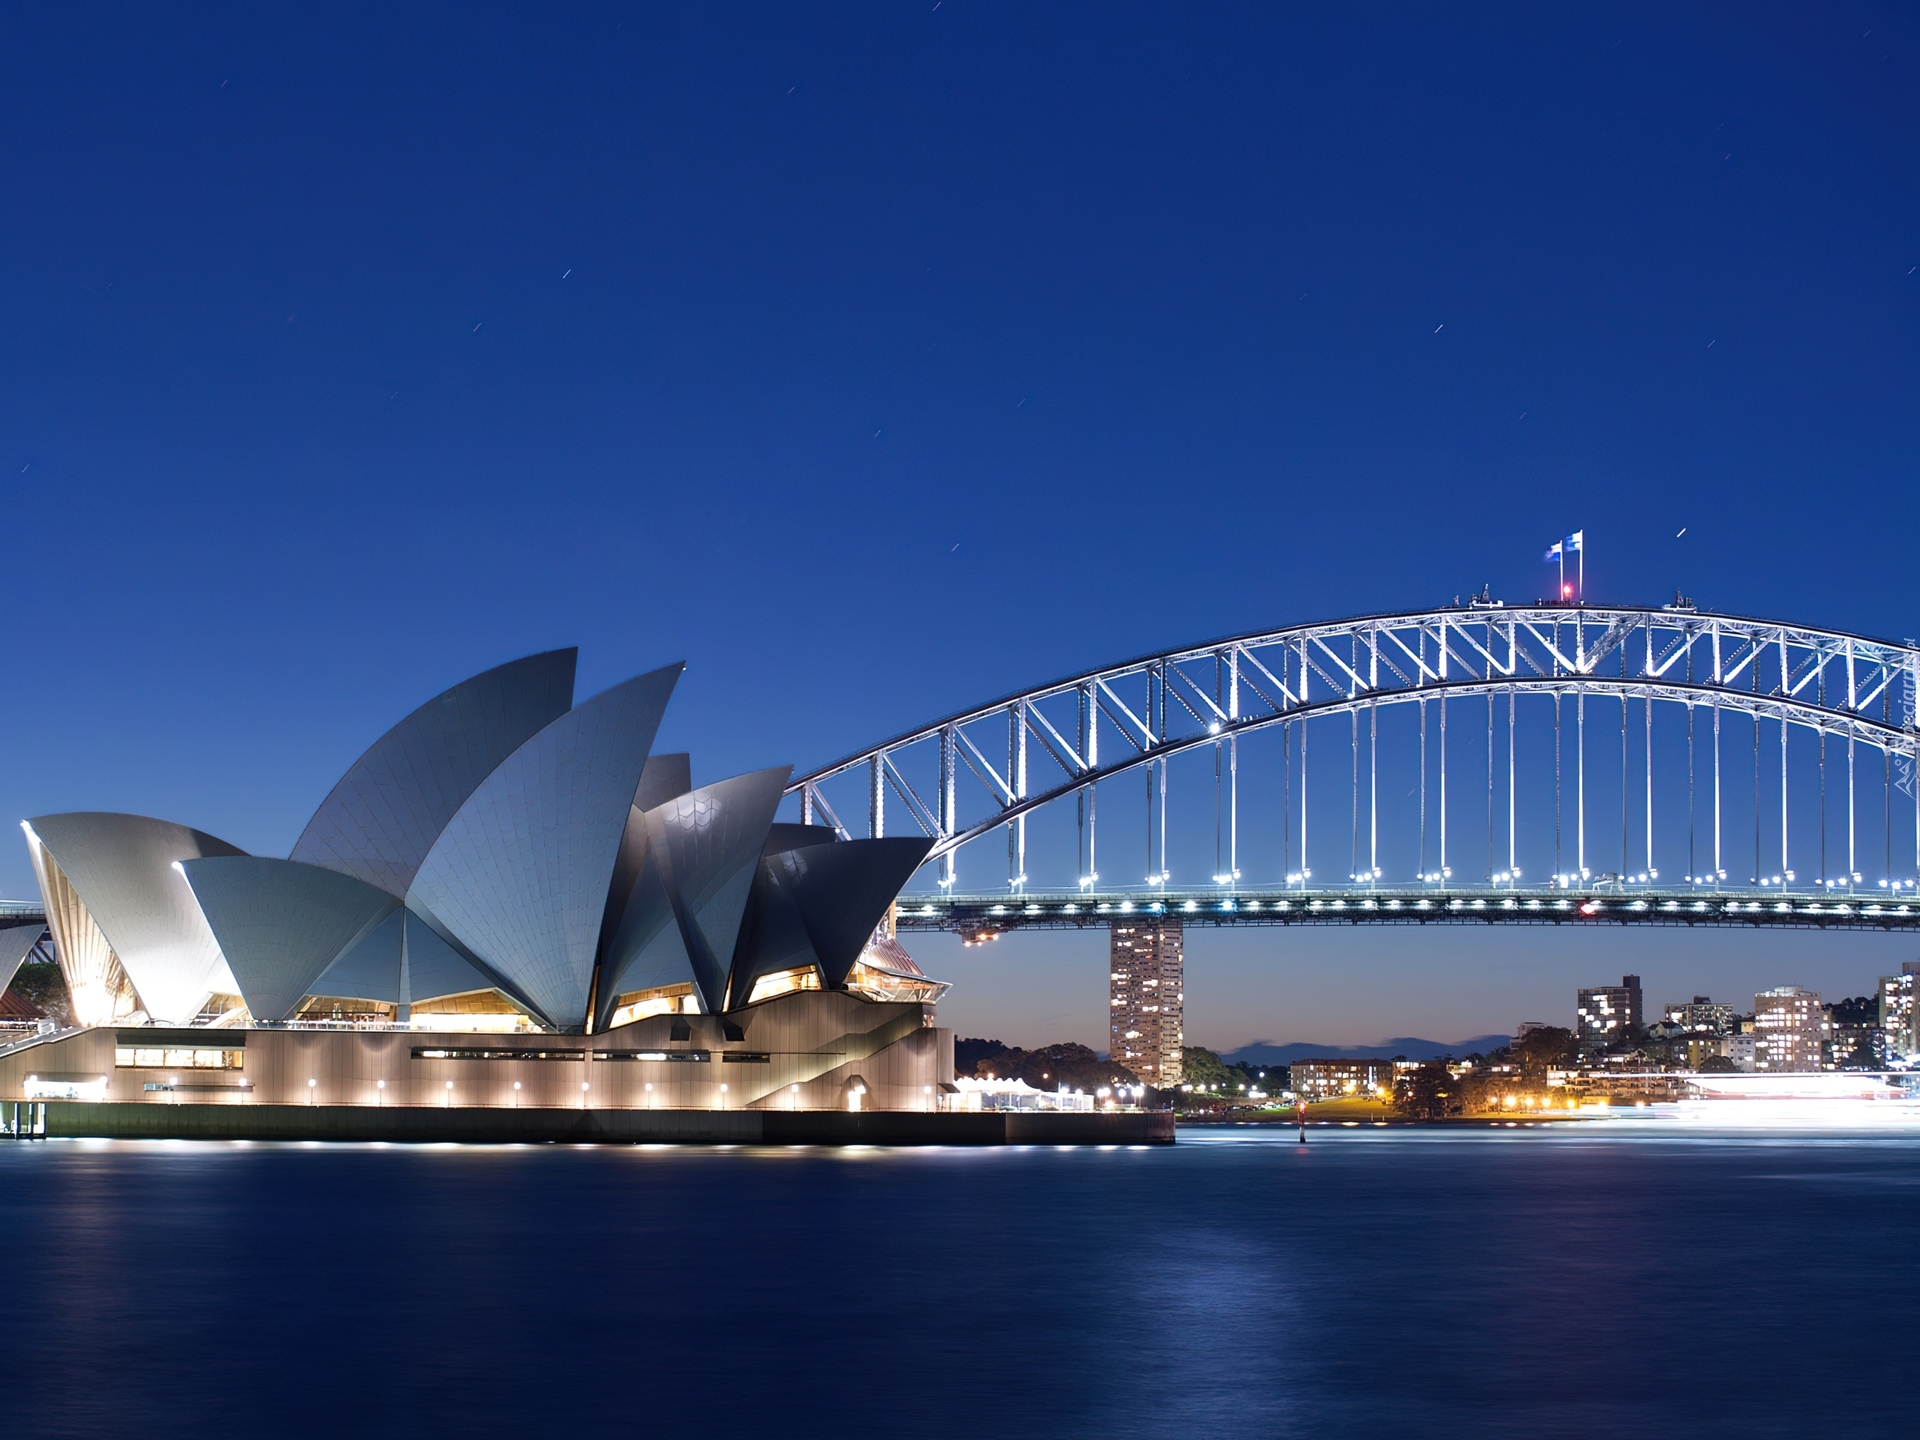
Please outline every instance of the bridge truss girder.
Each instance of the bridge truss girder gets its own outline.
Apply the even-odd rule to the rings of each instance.
[[[909,824],[934,839],[942,886],[952,887],[956,851],[1001,829],[1007,831],[1010,889],[1024,889],[1026,817],[1055,802],[1076,800],[1082,888],[1096,885],[1096,786],[1132,771],[1148,771],[1149,831],[1158,805],[1158,882],[1167,881],[1165,825],[1168,760],[1211,747],[1216,757],[1216,884],[1239,880],[1238,741],[1254,731],[1407,704],[1490,696],[1544,695],[1643,702],[1650,726],[1654,703],[1742,714],[1781,725],[1781,868],[1788,873],[1785,736],[1790,726],[1822,736],[1822,781],[1827,738],[1847,746],[1848,817],[1852,817],[1853,752],[1864,745],[1885,755],[1890,816],[1894,790],[1915,801],[1916,846],[1920,848],[1920,795],[1915,784],[1920,647],[1787,623],[1669,608],[1476,604],[1259,632],[1141,657],[996,700],[853,755],[792,782],[806,818],[823,817],[846,832],[822,788],[859,773],[865,779],[869,834],[885,834],[891,796]],[[961,818],[962,775],[972,775],[987,813]],[[1650,743],[1646,771],[1647,850],[1651,857],[1655,790]],[[1443,721],[1439,814],[1443,867],[1447,839]]]

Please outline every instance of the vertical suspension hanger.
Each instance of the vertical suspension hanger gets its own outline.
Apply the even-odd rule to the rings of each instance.
[[[1494,851],[1495,837],[1494,814],[1494,693],[1491,687],[1492,667],[1489,662],[1487,676],[1489,683],[1486,699],[1486,863],[1485,880],[1491,884],[1495,872]]]
[[[1233,727],[1240,718],[1239,693],[1239,650],[1235,649],[1229,653],[1228,702],[1228,716],[1230,724],[1228,743],[1228,796],[1229,819],[1228,872],[1235,883],[1240,877],[1237,855],[1238,823],[1237,753],[1238,733]]]
[[[1713,837],[1713,878],[1716,892],[1724,879],[1724,864],[1722,850],[1721,714],[1721,708],[1716,695],[1712,710]]]
[[[1654,851],[1653,730],[1653,700],[1650,684],[1643,702],[1645,728],[1645,856],[1648,884],[1657,878]],[[1654,652],[1650,621],[1643,626],[1646,655],[1646,675],[1651,683],[1655,675]]]
[[[1291,720],[1285,720],[1281,726],[1283,794],[1282,801],[1283,854],[1281,872],[1284,882],[1290,882],[1293,872],[1291,862],[1291,789],[1292,776],[1291,755]]]
[[[1422,696],[1418,699],[1419,743],[1418,803],[1419,823],[1419,878],[1424,884],[1429,873],[1426,866],[1427,844],[1427,773],[1426,750],[1426,698]]]
[[[1561,691],[1557,686],[1553,692],[1554,756],[1554,865],[1556,886],[1563,884],[1564,871],[1562,841],[1562,782]]]
[[[1584,760],[1584,715],[1586,694],[1583,681],[1576,695],[1576,842],[1577,870],[1583,886],[1588,875],[1585,847],[1585,783]]]
[[[1167,850],[1167,832],[1169,792],[1168,758],[1163,756],[1159,762],[1159,822],[1158,827],[1160,880],[1163,885],[1170,880],[1170,867]],[[1158,692],[1159,708],[1157,730],[1160,743],[1164,746],[1168,736],[1168,686],[1165,662],[1162,662]]]
[[[1146,884],[1154,884],[1154,760],[1149,755],[1145,765],[1140,767],[1146,781]],[[1154,746],[1154,670],[1149,665],[1146,674],[1146,746],[1150,752]]]
[[[1628,641],[1624,636],[1620,648],[1620,675],[1622,680],[1620,730],[1621,769],[1620,774],[1621,834],[1619,869],[1620,882],[1624,883],[1630,871],[1629,844],[1630,827],[1629,800],[1630,700],[1626,684],[1628,669]]]
[[[1817,729],[1817,789],[1819,813],[1818,836],[1819,864],[1817,878],[1822,891],[1830,891],[1832,878],[1828,861],[1827,836],[1827,790],[1826,785],[1827,731],[1824,718]],[[1823,711],[1825,707],[1824,655],[1817,655],[1815,663],[1816,673],[1816,697]]]
[[[1892,755],[1891,746],[1883,740],[1881,746],[1883,757],[1883,813],[1884,827],[1883,850],[1883,874],[1890,889],[1893,883],[1893,867],[1891,849],[1892,812],[1893,806]],[[1891,677],[1883,677],[1887,682],[1882,687],[1883,726],[1890,724]]]
[[[1789,722],[1784,697],[1790,693],[1791,676],[1785,631],[1783,627],[1778,634],[1779,691],[1783,699],[1778,713],[1781,759],[1781,884],[1786,886],[1794,880],[1791,865],[1789,838]]]
[[[1752,883],[1758,884],[1763,880],[1760,758],[1762,717],[1757,700],[1752,711],[1754,859]],[[1759,684],[1759,660],[1756,654],[1749,665],[1751,679],[1750,688],[1757,698]]]
[[[1711,654],[1715,695],[1712,710],[1713,816],[1714,885],[1717,892],[1724,879],[1724,864],[1722,852],[1722,808],[1720,729],[1721,709],[1718,694],[1724,683],[1720,642],[1721,638],[1720,625],[1716,619],[1711,626]]]
[[[1216,885],[1220,883],[1224,872],[1223,797],[1223,744],[1217,733],[1219,727],[1216,719],[1212,727],[1216,734],[1212,744],[1214,777],[1215,839],[1216,854],[1213,874]],[[1213,656],[1215,675],[1215,709],[1219,709],[1224,696],[1223,662],[1220,652],[1216,651]]]
[[[1439,725],[1439,768],[1438,772],[1439,838],[1438,871],[1443,889],[1447,886],[1450,874],[1447,851],[1447,700],[1445,686],[1448,676],[1448,648],[1446,642],[1446,618],[1443,614],[1439,623],[1437,667],[1440,685],[1438,721]]]
[[[1517,883],[1517,830],[1516,825],[1517,803],[1516,778],[1516,710],[1518,665],[1517,622],[1509,620],[1507,629],[1508,647],[1508,756],[1507,796],[1508,864],[1509,884]]]
[[[1794,879],[1791,868],[1789,841],[1789,735],[1787,710],[1784,703],[1779,706],[1778,722],[1780,738],[1781,780],[1780,786],[1781,826],[1781,878],[1783,886]]]
[[[1377,623],[1370,628],[1369,689],[1370,772],[1369,795],[1370,831],[1369,871],[1370,883],[1376,885],[1380,874],[1378,851],[1378,816],[1377,727],[1378,707],[1377,695],[1379,684],[1379,627]]]
[[[1516,822],[1517,808],[1516,785],[1516,715],[1517,685],[1510,682],[1508,688],[1507,806],[1508,858],[1507,871],[1511,884],[1517,883],[1517,833]]]
[[[1695,752],[1694,733],[1695,710],[1692,696],[1693,666],[1692,634],[1688,634],[1686,656],[1686,671],[1689,687],[1686,705],[1687,780],[1688,786],[1687,811],[1687,879],[1690,886],[1697,882],[1697,866],[1695,840]]]
[[[1858,882],[1855,836],[1856,814],[1856,752],[1855,739],[1858,696],[1854,643],[1849,638],[1846,643],[1846,669],[1848,724],[1847,743],[1848,797],[1848,852],[1847,883],[1850,892]]]

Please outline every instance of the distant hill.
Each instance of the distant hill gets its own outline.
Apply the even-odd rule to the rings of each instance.
[[[1511,1043],[1511,1036],[1501,1034],[1477,1037],[1454,1042],[1442,1042],[1416,1037],[1400,1037],[1365,1046],[1340,1046],[1300,1042],[1278,1045],[1268,1042],[1254,1042],[1229,1052],[1221,1052],[1221,1058],[1229,1064],[1277,1065],[1308,1058],[1383,1058],[1403,1056],[1411,1060],[1427,1060],[1445,1055],[1462,1056],[1474,1053],[1484,1053]]]

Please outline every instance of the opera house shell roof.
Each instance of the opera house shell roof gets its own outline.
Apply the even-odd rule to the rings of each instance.
[[[695,788],[688,755],[652,753],[655,737],[683,665],[651,671],[574,704],[575,649],[518,659],[460,683],[409,714],[363,753],[321,803],[286,859],[251,855],[201,830],[146,817],[98,812],[41,816],[22,824],[78,1024],[99,1025],[141,1017],[165,1024],[270,1024],[324,1012],[399,1023],[430,1013],[437,1024],[595,1032],[659,1013],[723,1013],[799,989],[841,990],[878,999],[935,999],[940,991],[889,938],[881,922],[932,843],[920,838],[850,840],[832,828],[775,821],[789,770],[764,770]]]

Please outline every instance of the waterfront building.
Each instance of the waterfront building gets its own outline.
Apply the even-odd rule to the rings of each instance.
[[[1730,1033],[1734,1028],[1736,1013],[1731,1005],[1714,1003],[1708,996],[1695,995],[1690,1002],[1670,1004],[1665,1008],[1663,1017],[1666,1023],[1686,1032],[1720,1035]]]
[[[1764,1072],[1812,1072],[1822,1069],[1826,1024],[1821,998],[1815,991],[1792,985],[1776,987],[1755,996],[1754,1025],[1754,1070]]]
[[[174,1103],[184,1091],[217,1103],[546,1104],[739,1107],[925,1108],[951,1076],[951,1036],[933,1027],[933,1006],[946,987],[923,974],[891,932],[891,904],[932,846],[924,836],[850,840],[832,826],[775,822],[790,769],[768,769],[695,787],[687,754],[653,754],[653,741],[682,666],[666,666],[574,704],[575,650],[511,661],[435,696],[374,743],[327,794],[287,858],[254,856],[209,833],[150,817],[92,812],[38,816],[22,825],[80,1032],[41,1043],[0,1063],[0,1092],[70,1098],[60,1087],[95,1087],[117,1100]]]
[[[1183,1080],[1183,930],[1177,919],[1112,925],[1110,929],[1110,1059],[1131,1071],[1141,1082],[1160,1088],[1176,1088]]]
[[[1577,990],[1576,1037],[1583,1053],[1599,1052],[1626,1042],[1632,1032],[1638,1031],[1643,1024],[1642,993],[1639,976],[1629,974],[1616,986],[1584,987]]]
[[[1880,977],[1878,989],[1880,1010],[1879,1023],[1883,1033],[1884,1052],[1891,1059],[1904,1059],[1920,1051],[1920,1039],[1916,1039],[1914,1004],[1914,985],[1916,973],[1920,973],[1920,962],[1903,962],[1900,975]]]
[[[1397,1072],[1395,1062],[1388,1059],[1321,1058],[1295,1060],[1290,1067],[1290,1086],[1296,1094],[1309,1101],[1351,1096],[1363,1098],[1386,1098],[1392,1094]]]
[[[1055,1111],[1092,1112],[1096,1106],[1096,1096],[1062,1086],[1054,1089],[1036,1088],[1019,1079],[1008,1080],[959,1076],[954,1082],[954,1093],[944,1107],[950,1111],[970,1113],[999,1110]]]

